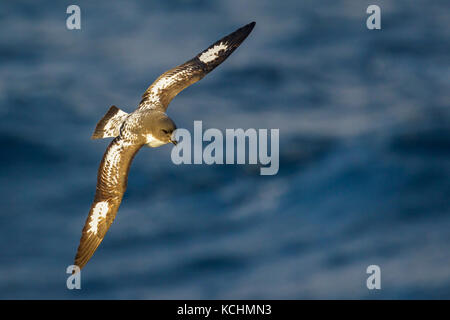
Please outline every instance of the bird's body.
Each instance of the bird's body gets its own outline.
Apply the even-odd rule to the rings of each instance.
[[[88,262],[103,239],[114,219],[127,186],[127,179],[130,166],[134,157],[143,146],[156,147],[169,143],[177,144],[172,135],[177,126],[165,113],[170,101],[182,90],[201,79],[226,59],[245,39],[252,30],[255,24],[254,22],[239,29],[218,41],[189,61],[164,73],[146,90],[138,107],[135,111],[129,114],[113,106],[108,111],[96,126],[92,139],[115,137],[109,145],[102,159],[98,172],[96,193],[87,219],[84,227],[74,263],[81,269]]]

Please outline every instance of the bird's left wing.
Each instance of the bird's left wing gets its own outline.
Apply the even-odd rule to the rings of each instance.
[[[255,26],[255,21],[239,29],[218,41],[189,61],[166,72],[159,77],[145,92],[139,105],[139,109],[157,109],[166,110],[171,100],[181,91],[192,84],[198,81],[224,61],[246,38]]]

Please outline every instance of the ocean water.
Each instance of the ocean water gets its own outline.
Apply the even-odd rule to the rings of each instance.
[[[0,2],[0,137],[2,149],[0,160],[0,299],[314,299],[318,298],[383,299],[450,298],[450,5],[448,1],[281,1],[264,0],[242,1],[171,0],[162,2],[120,1],[76,1],[81,9],[81,30],[66,30],[67,3],[23,1]],[[178,126],[192,130],[194,120],[202,120],[204,128],[278,128],[280,133],[280,170],[275,176],[261,176],[257,165],[174,165],[170,160],[171,146],[140,150],[130,171],[128,187],[117,217],[101,246],[82,272],[82,290],[66,289],[66,267],[73,263],[81,232],[94,195],[98,164],[109,141],[89,140],[95,125],[113,103],[129,113],[136,108],[144,91],[162,72],[191,58],[220,38],[252,20],[258,23],[250,36],[228,60],[201,81],[177,95],[167,110]],[[371,4],[380,5],[382,30],[373,31],[366,29],[366,8]],[[367,266],[378,265],[381,270],[381,290],[367,290]]]

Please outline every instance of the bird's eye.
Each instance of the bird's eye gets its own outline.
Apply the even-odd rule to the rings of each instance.
[[[167,134],[169,132],[167,130],[163,129],[162,128],[163,133]]]

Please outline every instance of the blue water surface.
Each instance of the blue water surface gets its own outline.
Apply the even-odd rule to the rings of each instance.
[[[164,1],[76,1],[81,9],[81,30],[66,30],[66,8],[70,3],[50,1],[4,1],[0,2],[0,233],[0,299],[279,299],[322,298],[381,299],[450,298],[450,3],[444,0],[426,1],[295,1],[252,0],[246,1],[168,0]],[[258,23],[250,36],[221,67],[175,97],[167,112],[179,126],[192,130],[194,120],[203,120],[203,128],[278,128],[280,133],[280,169],[276,176],[261,176],[257,165],[174,165],[170,160],[171,146],[140,150],[130,171],[128,188],[116,219],[107,236],[82,273],[82,290],[66,289],[66,267],[73,263],[81,232],[94,195],[98,164],[109,141],[89,140],[96,123],[113,103],[129,113],[136,108],[146,87],[164,71],[187,60],[223,36],[252,20]],[[381,6],[382,30],[366,29],[366,9],[371,3]],[[366,289],[366,267],[375,264],[381,267],[381,290]]]

